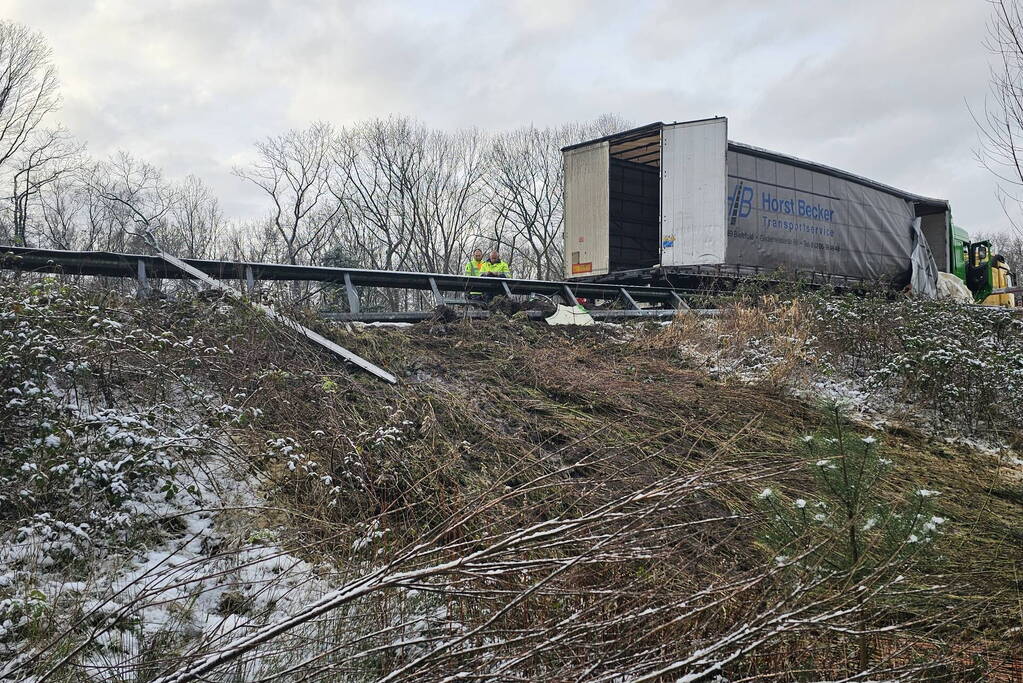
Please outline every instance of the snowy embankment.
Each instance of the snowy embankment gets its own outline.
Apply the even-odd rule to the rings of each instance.
[[[837,404],[848,415],[876,429],[906,427],[990,452],[1006,451],[1008,437],[1018,427],[1023,401],[1023,317],[1010,309],[964,306],[950,300],[935,302],[810,295],[790,301],[769,297],[754,305],[740,303],[716,318],[676,323],[662,336],[677,339],[679,358],[720,381],[776,388],[810,402]]]
[[[168,643],[233,637],[252,625],[274,620],[328,590],[315,567],[276,546],[272,532],[249,522],[265,506],[260,479],[236,455],[228,432],[245,415],[166,363],[171,357],[213,360],[231,349],[206,345],[202,339],[131,327],[123,317],[87,302],[73,289],[52,284],[38,286],[19,299],[6,299],[0,313],[3,377],[0,495],[7,531],[0,546],[0,657],[3,675],[15,679],[30,667],[37,671],[71,660],[86,676],[140,678]],[[110,377],[127,371],[139,373],[125,387]]]
[[[957,388],[920,382],[942,355],[899,350],[880,338],[843,358],[844,348],[799,309],[739,311],[700,324],[684,319],[653,331],[642,326],[557,330],[506,319],[468,324],[326,330],[352,349],[404,376],[438,378],[389,388],[349,373],[246,311],[205,299],[141,303],[51,282],[0,286],[0,520],[0,629],[0,680],[254,680],[293,676],[339,680],[439,680],[449,677],[633,680],[754,676],[789,666],[794,648],[822,679],[848,676],[859,660],[845,654],[869,632],[875,653],[861,679],[906,676],[954,659],[919,663],[899,653],[919,648],[932,626],[953,620],[961,631],[1002,633],[1016,602],[1002,599],[983,619],[948,608],[999,592],[1006,579],[995,567],[982,587],[939,579],[916,561],[923,548],[905,528],[937,518],[964,558],[1012,553],[999,524],[1012,517],[1011,493],[977,488],[975,475],[990,459],[964,451],[948,463],[913,436],[829,432],[819,410],[789,395],[848,397],[875,428],[892,416],[871,412],[881,394],[952,424],[938,399]],[[866,548],[892,536],[898,549],[850,572],[831,562],[848,536],[820,506],[813,478],[845,445],[877,455],[876,480],[892,488],[878,504],[907,516],[856,522]],[[823,520],[788,541],[761,533],[765,489],[773,503],[801,520],[810,505]],[[941,515],[921,516],[924,494],[940,488]],[[974,425],[992,418],[980,402],[965,403]],[[960,525],[981,495],[985,518]],[[898,489],[924,473],[913,495],[901,501]]]

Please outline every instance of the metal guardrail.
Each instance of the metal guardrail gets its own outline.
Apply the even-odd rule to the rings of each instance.
[[[351,313],[325,310],[318,313],[319,318],[335,322],[388,323],[415,323],[433,319],[438,316],[435,311],[375,312]],[[595,320],[606,322],[612,322],[641,319],[658,320],[670,320],[683,311],[671,309],[614,310],[588,309],[587,313]],[[467,309],[459,313],[458,318],[479,319],[487,319],[492,316],[489,310]],[[721,309],[687,309],[685,313],[705,317],[712,317],[721,314]],[[546,319],[547,314],[537,310],[524,311],[528,319],[538,321]]]
[[[607,284],[618,284],[688,280],[693,285],[684,291],[699,292],[715,283],[727,281],[755,280],[764,284],[798,284],[811,287],[832,287],[838,290],[869,287],[876,283],[863,278],[824,273],[820,271],[794,271],[781,278],[777,269],[736,265],[719,264],[715,265],[680,266],[660,266],[616,271],[603,275],[572,278],[571,282],[589,282]]]
[[[330,267],[191,259],[181,259],[184,263],[214,278],[244,280],[251,284],[258,280],[327,282],[341,284],[346,288],[352,313],[360,313],[356,287],[363,286],[431,291],[438,304],[448,303],[442,292],[502,294],[538,294],[560,297],[572,305],[580,298],[623,301],[628,307],[636,309],[638,303],[660,305],[671,309],[688,308],[675,289],[639,285],[533,280],[525,279],[474,277],[435,273],[339,268]],[[70,251],[0,246],[0,269],[96,276],[136,278],[143,282],[150,278],[180,279],[192,277],[157,256],[98,251]]]

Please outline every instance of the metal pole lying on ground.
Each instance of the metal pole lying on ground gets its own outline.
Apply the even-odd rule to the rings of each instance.
[[[392,384],[398,383],[396,377],[363,358],[295,321],[265,305],[248,302],[270,318],[299,333],[349,362]],[[213,278],[178,258],[161,251],[157,251],[160,258],[179,269],[238,300],[244,301],[243,295],[235,289]]]

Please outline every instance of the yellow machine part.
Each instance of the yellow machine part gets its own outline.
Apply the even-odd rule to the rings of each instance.
[[[1002,289],[1012,286],[1008,264],[1002,262],[992,266],[992,280],[994,289]],[[994,294],[990,295],[983,301],[983,305],[996,306],[1015,307],[1015,296],[1012,292],[1007,294]]]

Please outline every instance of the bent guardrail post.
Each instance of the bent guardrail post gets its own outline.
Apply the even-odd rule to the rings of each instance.
[[[349,274],[345,273],[343,277],[345,285],[346,293],[350,312],[356,314],[360,313],[361,308],[358,290],[353,285]]]

